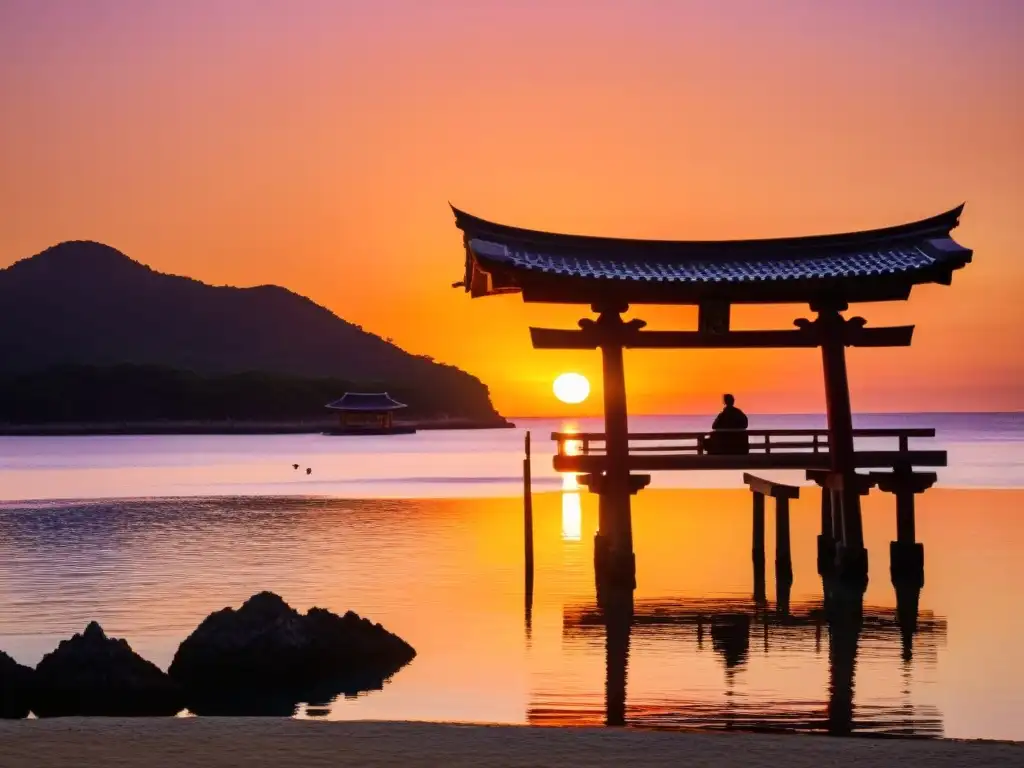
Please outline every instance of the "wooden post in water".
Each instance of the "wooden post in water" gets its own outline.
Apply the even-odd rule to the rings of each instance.
[[[776,558],[775,562],[777,583],[788,586],[792,584],[793,578],[790,533],[790,518],[789,497],[779,496],[775,498],[776,536]]]
[[[909,467],[895,467],[892,473],[871,473],[877,479],[879,490],[895,495],[897,511],[897,540],[890,543],[890,570],[893,583],[898,589],[902,587],[924,587],[924,553],[923,544],[916,542],[915,496],[930,488],[937,480],[936,473],[914,472]]]
[[[840,490],[833,499],[833,515],[841,524],[833,533],[836,544],[836,575],[847,583],[865,591],[868,579],[868,567],[867,552],[864,545],[859,491],[853,477],[855,465],[851,403],[845,354],[847,322],[840,313],[847,308],[845,303],[811,305],[819,315],[815,323],[820,337],[825,385],[830,463],[830,471],[843,479]]]
[[[533,515],[532,502],[531,459],[531,441],[530,432],[526,431],[524,442],[525,456],[523,462],[524,508],[524,534],[525,556],[525,569],[528,594],[532,593],[534,566]]]
[[[606,468],[601,490],[604,520],[608,525],[608,531],[602,530],[605,574],[598,574],[599,579],[615,587],[635,588],[635,557],[633,551],[631,516],[632,479],[630,475],[628,421],[623,353],[623,341],[632,325],[623,322],[620,315],[628,310],[628,304],[599,305],[595,304],[593,309],[601,314],[591,325],[600,333],[598,345],[601,349],[604,398]]]
[[[821,531],[817,538],[817,573],[822,576],[831,575],[835,561],[835,545],[833,521],[833,492],[827,487],[823,486],[821,492]]]
[[[754,597],[757,602],[762,602],[766,599],[765,590],[765,495],[755,491],[752,495],[753,504],[752,539],[752,556],[754,572]]]

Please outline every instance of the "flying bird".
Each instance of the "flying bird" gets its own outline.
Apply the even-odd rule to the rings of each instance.
[[[298,470],[300,465],[296,463],[297,464],[293,464],[293,469]]]
[[[306,473],[307,475],[311,474],[312,469],[307,467],[306,469]]]

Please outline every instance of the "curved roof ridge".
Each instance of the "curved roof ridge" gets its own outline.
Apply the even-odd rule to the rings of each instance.
[[[606,252],[642,250],[645,255],[693,250],[698,250],[706,254],[716,251],[734,253],[748,249],[770,249],[775,252],[792,249],[813,251],[822,248],[856,248],[881,242],[928,237],[948,237],[951,230],[958,225],[965,203],[939,214],[916,221],[879,228],[839,233],[808,235],[793,237],[724,240],[676,240],[609,237],[535,230],[496,223],[470,214],[449,203],[455,216],[457,227],[473,239],[490,240],[503,245],[540,246],[561,250],[596,249]]]
[[[407,407],[407,405],[392,398],[388,392],[376,392],[372,393],[356,392],[346,392],[341,398],[326,405],[326,408],[335,410],[370,411],[393,410]]]

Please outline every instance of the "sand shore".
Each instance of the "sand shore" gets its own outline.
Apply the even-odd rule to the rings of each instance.
[[[335,722],[213,718],[209,719],[0,721],[0,764],[5,768],[104,766],[110,767],[147,766],[154,768],[218,768],[238,765],[247,768],[316,768],[320,766],[504,766],[513,767],[538,766],[683,766],[727,768],[782,764],[787,768],[869,768],[898,765],[902,768],[956,766],[971,768],[1024,766],[1024,744],[880,739],[838,739],[816,736],[647,732],[630,730],[468,726],[417,723]]]

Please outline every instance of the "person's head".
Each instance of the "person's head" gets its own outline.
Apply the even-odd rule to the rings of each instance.
[[[726,407],[730,407],[734,406],[735,400],[734,396],[731,394],[723,394],[723,401]]]

